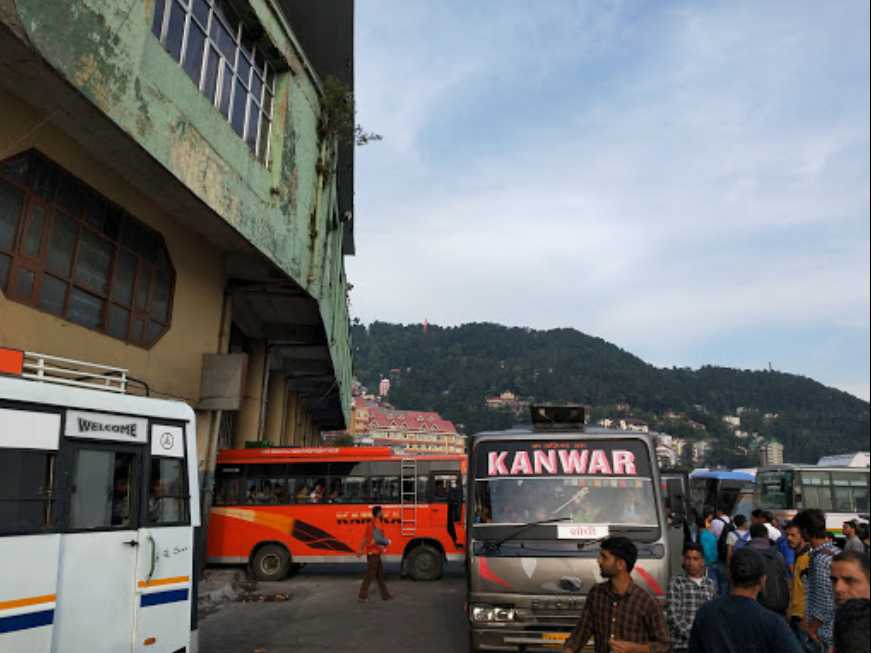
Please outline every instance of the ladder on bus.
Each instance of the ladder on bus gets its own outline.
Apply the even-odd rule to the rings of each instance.
[[[417,460],[413,458],[402,458],[400,464],[400,534],[405,535],[415,535],[417,526],[418,489],[417,476]]]

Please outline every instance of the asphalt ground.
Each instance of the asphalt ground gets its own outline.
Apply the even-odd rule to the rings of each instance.
[[[370,587],[368,603],[358,603],[357,594],[366,566],[361,565],[308,565],[291,578],[275,583],[260,582],[255,587],[244,587],[236,600],[226,602],[202,617],[199,625],[200,651],[204,653],[309,653],[328,651],[353,651],[361,653],[385,653],[412,651],[419,653],[466,653],[468,649],[468,633],[464,610],[466,585],[462,564],[450,564],[442,580],[431,582],[418,582],[400,578],[398,565],[386,565],[386,582],[395,599],[385,602],[381,600],[376,586]]]

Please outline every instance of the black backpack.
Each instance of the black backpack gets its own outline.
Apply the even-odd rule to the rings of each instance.
[[[765,563],[766,575],[766,583],[758,597],[759,602],[768,609],[784,615],[790,603],[790,593],[785,564],[775,547],[765,550],[757,550],[761,555]]]
[[[721,521],[724,525],[718,538],[717,543],[717,550],[718,560],[723,563],[727,562],[728,552],[727,539],[729,533],[736,530],[734,525],[731,521],[727,521],[720,518],[714,518]]]

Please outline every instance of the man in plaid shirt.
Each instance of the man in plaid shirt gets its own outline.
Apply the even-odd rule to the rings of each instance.
[[[827,540],[825,514],[819,509],[806,509],[798,513],[793,520],[802,530],[811,547],[806,598],[806,617],[805,622],[808,636],[822,645],[824,651],[829,651],[833,645],[833,629],[835,610],[835,604],[831,578],[831,569],[832,559],[840,550]]]
[[[683,567],[685,574],[673,577],[669,585],[667,597],[666,619],[669,629],[674,653],[685,653],[688,649],[691,630],[696,613],[703,604],[717,597],[717,588],[713,580],[706,575],[703,549],[698,543],[687,543],[683,553]]]
[[[630,573],[637,559],[637,547],[626,537],[612,537],[601,542],[598,560],[601,575],[608,580],[593,587],[588,594],[580,619],[564,646],[563,653],[577,653],[593,635],[596,653],[668,653],[670,649],[668,632],[659,606],[653,597],[632,581]]]

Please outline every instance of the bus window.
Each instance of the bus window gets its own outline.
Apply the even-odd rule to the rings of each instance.
[[[220,465],[217,469],[216,478],[215,501],[215,505],[236,505],[240,503],[244,503],[244,479],[243,468],[231,465]]]
[[[184,471],[184,460],[180,458],[174,458],[152,457],[149,479],[149,486],[147,520],[149,525],[183,525],[189,523],[188,499],[189,494]]]
[[[364,462],[341,462],[329,464],[329,490],[327,498],[332,503],[363,503],[367,500],[366,485],[369,469],[369,464]]]
[[[382,477],[374,476],[370,480],[370,489],[369,494],[372,501],[384,503],[394,503],[399,501],[399,476],[386,476]]]
[[[289,502],[288,485],[286,474],[286,464],[258,464],[249,466],[247,470],[245,503],[252,504],[284,504]]]
[[[773,471],[758,474],[756,484],[759,498],[757,507],[766,510],[784,510],[793,508],[793,473],[789,471]],[[742,513],[746,516],[750,513]]]
[[[80,448],[77,453],[72,476],[70,519],[70,529],[83,529],[133,528],[135,524],[135,478],[134,467],[136,454],[109,450]]]
[[[834,492],[835,510],[842,512],[863,512],[868,510],[868,494],[867,479],[864,475],[853,472],[845,472],[833,471],[832,475]]]
[[[829,472],[822,472],[803,470],[800,477],[801,479],[803,508],[816,508],[825,511],[829,511],[833,510],[831,482]]]
[[[288,489],[290,500],[299,503],[315,503],[327,500],[327,493],[328,463],[304,463],[290,465],[288,471]]]
[[[17,533],[33,533],[45,531],[55,526],[54,485],[55,463],[55,451],[20,451],[12,449],[0,449],[0,534]]]

